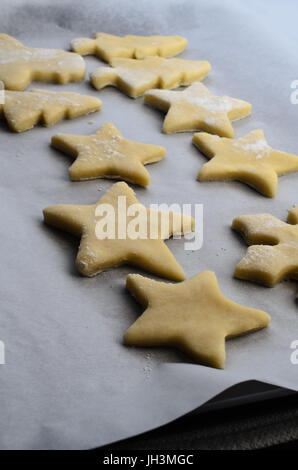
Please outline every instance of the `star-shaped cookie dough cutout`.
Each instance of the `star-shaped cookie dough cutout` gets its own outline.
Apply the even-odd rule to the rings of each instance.
[[[82,115],[91,113],[100,109],[102,105],[101,101],[94,97],[71,92],[51,92],[37,89],[33,89],[27,92],[9,91],[4,91],[4,104],[0,105],[0,115],[4,116],[10,129],[16,132],[22,132],[32,128],[39,122],[46,126],[51,126],[64,118],[72,119]]]
[[[57,205],[47,207],[44,211],[44,221],[48,224],[71,233],[81,239],[76,263],[78,269],[82,275],[91,277],[106,269],[125,264],[133,265],[165,278],[176,280],[183,280],[185,275],[181,267],[163,241],[171,236],[192,231],[194,224],[194,219],[186,215],[176,218],[174,212],[157,211],[146,208],[139,203],[132,189],[125,182],[120,182],[113,185],[98,202],[92,205]],[[163,223],[165,214],[167,214],[169,223]]]
[[[118,88],[132,98],[136,98],[142,95],[148,90],[155,88],[170,89],[188,85],[205,77],[211,68],[209,62],[205,61],[193,61],[173,58],[169,59],[158,57],[148,57],[142,60],[130,59],[122,59],[120,58],[112,59],[110,63],[111,67],[97,67],[90,75],[90,80],[92,84],[96,89],[100,89],[110,85]]]
[[[193,137],[193,143],[211,160],[203,165],[198,176],[198,180],[205,181],[237,180],[246,183],[267,197],[275,197],[278,183],[278,175],[280,175],[298,170],[298,156],[272,149],[267,143],[262,130],[254,130],[244,136],[237,139],[222,138],[205,133],[196,133]]]
[[[6,89],[20,91],[25,90],[32,80],[45,81],[54,81],[63,84],[73,81],[80,81],[84,78],[85,72],[85,65],[84,61],[80,55],[56,49],[31,48],[23,46],[21,42],[10,36],[5,34],[0,34],[0,79],[4,84]]]
[[[142,59],[149,56],[159,56],[168,57],[176,55],[183,51],[187,44],[187,39],[177,36],[142,36],[128,35],[122,37],[104,33],[96,33],[95,39],[85,38],[77,38],[71,41],[70,47],[75,52],[81,55],[86,55],[90,54],[95,55],[106,62],[110,62],[112,58],[118,57],[129,58]]]
[[[246,255],[237,265],[234,273],[237,278],[252,281],[271,287],[285,278],[298,279],[298,225],[293,225],[298,223],[298,209],[297,207],[290,210],[288,216],[288,224],[269,214],[242,215],[234,219],[232,225],[233,229],[240,233],[250,246],[247,251]]]
[[[85,136],[66,134],[58,134],[52,137],[52,146],[68,154],[77,159],[69,169],[70,178],[74,181],[78,181],[99,178],[117,178],[144,186],[150,185],[150,176],[148,172],[144,167],[144,164],[160,161],[164,156],[166,151],[163,147],[159,146],[134,142],[123,137],[123,136],[114,125],[110,123],[106,123],[94,134],[90,136]]]
[[[251,110],[251,106],[248,102],[226,96],[216,96],[210,93],[206,87],[201,83],[196,82],[182,91],[154,90],[146,92],[144,96],[144,102],[166,113],[162,131],[168,133],[202,130],[225,137],[234,137],[234,131],[230,122],[231,120],[240,119],[250,114]]]
[[[226,298],[220,291],[215,274],[210,271],[203,271],[190,279],[178,284],[173,284],[155,281],[136,274],[128,275],[126,285],[131,294],[147,309],[126,332],[124,336],[124,343],[128,345],[149,347],[154,346],[173,346],[188,354],[196,361],[201,364],[217,368],[223,368],[225,363],[225,339],[251,332],[267,326],[271,317],[263,311],[245,307]]]

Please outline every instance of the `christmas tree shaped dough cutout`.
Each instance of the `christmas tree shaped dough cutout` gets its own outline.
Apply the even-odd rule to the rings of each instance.
[[[21,42],[10,36],[5,34],[0,34],[0,80],[4,82],[5,89],[20,91],[25,90],[32,80],[45,81],[54,81],[63,84],[73,81],[79,81],[83,79],[85,74],[85,65],[84,61],[80,55],[57,49],[53,49],[31,48],[23,46]]]
[[[269,315],[262,311],[240,305],[224,297],[219,288],[215,274],[210,271],[203,271],[190,279],[177,284],[158,282],[139,275],[128,275],[126,284],[129,292],[147,309],[126,332],[124,336],[124,343],[128,345],[149,347],[154,346],[170,346],[178,348],[189,355],[198,363],[217,368],[223,368],[225,363],[225,339],[251,332],[267,326],[270,320]]]
[[[178,54],[184,50],[187,44],[187,40],[178,36],[142,36],[128,35],[122,37],[104,33],[96,33],[95,39],[87,38],[77,38],[71,41],[71,49],[75,52],[81,55],[87,55],[92,54],[107,62],[116,57],[142,59],[149,56],[155,56],[170,57]]]
[[[167,59],[160,57],[149,57],[142,60],[114,58],[110,62],[111,67],[99,67],[92,72],[90,76],[91,83],[96,89],[100,89],[109,85],[114,86],[133,98],[143,95],[146,91],[154,88],[171,89],[188,85],[195,81],[203,79],[211,69],[209,62],[205,61],[193,61],[173,58]]]
[[[37,89],[33,89],[27,92],[5,91],[4,104],[0,105],[0,116],[3,115],[10,129],[16,132],[22,132],[32,128],[39,122],[46,126],[51,126],[64,118],[70,119],[99,110],[102,105],[101,101],[94,97],[71,92],[51,92]]]

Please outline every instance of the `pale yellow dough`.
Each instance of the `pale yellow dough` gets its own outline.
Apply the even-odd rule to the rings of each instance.
[[[287,220],[289,224],[298,224],[298,206],[296,206],[294,207],[288,211],[288,218]]]
[[[278,175],[280,175],[298,170],[298,156],[272,149],[267,143],[262,130],[255,130],[238,139],[221,138],[205,133],[196,133],[193,137],[193,143],[211,160],[207,163],[203,165],[198,175],[198,180],[205,181],[237,180],[245,183],[251,186],[262,194],[268,197],[275,197],[278,183]]]
[[[149,57],[142,60],[114,58],[110,62],[111,67],[99,67],[90,74],[90,79],[92,84],[96,89],[100,89],[110,85],[117,87],[131,97],[134,98],[141,96],[148,90],[155,88],[170,89],[188,85],[195,81],[203,79],[211,69],[209,62],[205,61],[193,61],[173,58],[167,59],[160,57]]]
[[[5,91],[5,100],[4,104],[0,105],[0,116],[3,115],[11,129],[16,132],[22,132],[32,128],[39,122],[46,126],[51,126],[64,118],[72,119],[76,117],[96,111],[100,109],[102,105],[101,101],[94,97],[71,92],[51,92],[37,89],[33,89],[27,92],[9,91]]]
[[[147,309],[126,332],[124,336],[124,342],[128,345],[151,347],[152,346],[173,346],[187,353],[198,363],[217,368],[223,368],[225,363],[225,339],[251,332],[267,326],[270,321],[270,316],[263,311],[245,307],[234,302],[224,297],[219,288],[215,274],[210,271],[203,271],[190,279],[178,284],[173,284],[155,281],[136,274],[128,275],[126,285],[131,294]]]
[[[288,278],[298,279],[298,225],[291,225],[298,223],[298,206],[289,211],[288,218],[288,224],[269,214],[242,215],[234,219],[232,225],[233,229],[241,233],[244,238],[250,246],[245,257],[237,264],[234,275],[238,278],[256,282],[266,286],[271,287],[283,279]]]
[[[137,36],[129,35],[122,37],[104,33],[96,33],[95,39],[85,38],[77,38],[71,41],[71,49],[79,54],[84,55],[92,54],[107,62],[116,57],[142,59],[147,56],[156,56],[168,57],[177,55],[184,50],[187,44],[187,40],[178,36]]]
[[[90,136],[86,136],[66,134],[58,134],[53,136],[51,142],[52,146],[77,159],[69,169],[70,178],[74,181],[78,181],[99,178],[118,178],[144,186],[150,185],[150,176],[148,172],[144,167],[144,164],[160,161],[164,156],[166,151],[163,147],[159,146],[134,142],[123,137],[123,136],[112,123],[107,123],[94,134]]]
[[[144,102],[166,113],[162,131],[168,133],[202,130],[225,137],[234,137],[234,132],[230,120],[240,119],[250,114],[251,110],[251,105],[247,102],[226,96],[216,96],[210,93],[206,87],[201,83],[196,82],[182,91],[154,90],[146,92],[144,96]]]
[[[85,276],[93,276],[102,271],[118,265],[129,264],[169,279],[182,280],[186,277],[183,270],[167,247],[163,240],[175,234],[185,233],[185,227],[192,227],[187,231],[191,231],[194,225],[194,220],[189,216],[183,214],[178,227],[174,217],[174,213],[170,211],[170,222],[168,227],[164,227],[161,223],[162,212],[144,208],[138,201],[133,190],[124,182],[114,183],[98,202],[92,205],[57,205],[47,207],[44,211],[44,221],[48,224],[71,233],[81,239],[76,265],[81,274]],[[125,196],[127,208],[136,203],[145,210],[145,217],[142,213],[139,219],[143,219],[147,225],[148,239],[133,239],[127,236],[129,224],[135,218],[128,213],[127,222],[123,227],[124,231],[124,237],[118,233],[118,219],[123,217],[123,211],[118,213],[119,196]],[[101,205],[106,211],[106,203],[114,208],[116,217],[115,239],[99,239],[95,233],[96,223],[101,219],[95,215],[96,208]],[[150,219],[156,227],[156,238],[151,237],[149,226]],[[110,221],[113,216],[109,213],[106,218]]]
[[[25,89],[33,80],[46,81],[55,81],[64,84],[73,81],[79,81],[83,79],[85,74],[85,65],[84,61],[80,55],[56,49],[31,48],[23,46],[21,42],[6,34],[0,34],[0,80],[4,82],[5,89],[21,91]]]

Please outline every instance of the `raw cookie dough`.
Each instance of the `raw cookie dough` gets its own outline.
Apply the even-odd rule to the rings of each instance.
[[[107,62],[116,57],[142,59],[147,56],[156,56],[168,57],[177,55],[184,50],[187,44],[187,40],[178,36],[139,36],[129,35],[122,37],[104,33],[96,33],[95,39],[85,38],[77,38],[71,41],[70,46],[73,51],[79,54],[84,55],[92,54]]]
[[[298,206],[296,206],[294,207],[288,211],[288,220],[287,218],[288,223],[293,224],[298,224]]]
[[[94,134],[90,136],[86,136],[66,134],[58,134],[53,136],[51,142],[52,146],[68,154],[76,159],[69,169],[70,178],[75,181],[99,178],[118,178],[144,186],[150,185],[150,176],[148,172],[144,167],[144,164],[160,161],[164,156],[166,151],[163,147],[159,146],[134,142],[123,137],[116,127],[110,123],[106,123]]]
[[[203,79],[211,69],[209,62],[205,61],[193,61],[173,58],[167,59],[160,57],[149,57],[142,60],[116,58],[111,60],[110,65],[114,68],[106,67],[97,67],[90,75],[90,80],[92,84],[96,89],[100,89],[110,85],[117,87],[128,95],[133,98],[143,95],[145,91],[155,88],[170,89],[188,85],[195,81]]]
[[[198,180],[205,181],[237,180],[245,183],[251,186],[265,196],[272,197],[276,195],[279,175],[298,170],[298,156],[275,150],[270,147],[266,141],[262,130],[254,130],[240,138],[236,139],[221,138],[205,133],[195,133],[192,142],[211,160],[203,165],[198,176]]]
[[[185,275],[181,267],[165,244],[163,240],[175,234],[190,232],[194,225],[194,219],[184,214],[177,223],[173,212],[167,213],[170,217],[168,228],[161,221],[163,212],[146,208],[138,202],[132,189],[125,182],[120,182],[113,185],[98,202],[92,205],[57,205],[47,207],[44,211],[44,221],[48,224],[71,233],[81,239],[76,265],[82,275],[91,277],[108,268],[125,264],[133,265],[168,279],[181,280],[185,279]],[[132,226],[136,221],[136,216],[139,227],[145,225],[147,238],[132,238]],[[104,233],[108,230],[106,226],[112,226],[115,220],[115,234],[110,238],[103,238]],[[96,234],[96,224],[101,220],[99,211],[103,212],[102,230],[99,238]],[[136,213],[132,215],[125,210],[125,205],[128,210],[137,209]]]
[[[242,215],[234,219],[232,225],[233,229],[241,233],[241,234],[250,246],[245,257],[237,264],[234,275],[238,278],[257,282],[266,286],[271,287],[283,279],[288,278],[298,279],[298,225],[291,225],[298,222],[298,209],[297,207],[289,211],[288,220],[288,224],[269,214]]]
[[[225,339],[251,332],[267,326],[270,321],[270,316],[263,311],[245,307],[234,302],[224,297],[219,288],[215,274],[210,271],[204,271],[179,284],[173,284],[155,281],[136,274],[128,275],[126,285],[131,294],[147,309],[126,332],[124,336],[124,342],[128,345],[149,347],[154,346],[173,346],[187,353],[198,363],[217,368],[223,368],[225,363]]]
[[[3,115],[11,129],[16,132],[22,132],[31,128],[39,122],[46,126],[51,126],[64,118],[72,119],[76,117],[96,111],[100,109],[102,105],[101,101],[94,97],[71,92],[51,92],[37,89],[33,89],[27,92],[5,91],[5,103],[0,106],[0,116]]]
[[[251,105],[247,102],[226,96],[216,96],[210,93],[204,85],[196,82],[182,91],[154,90],[146,92],[144,96],[144,102],[166,113],[162,131],[168,133],[202,130],[225,137],[234,137],[234,131],[231,125],[230,120],[240,119],[250,114],[251,110]]]
[[[54,81],[63,84],[73,81],[79,81],[83,79],[85,74],[85,64],[83,58],[76,54],[57,49],[30,48],[23,46],[21,42],[6,34],[0,34],[0,80],[3,81],[6,89],[20,91],[25,89],[30,84],[32,80],[47,81]]]

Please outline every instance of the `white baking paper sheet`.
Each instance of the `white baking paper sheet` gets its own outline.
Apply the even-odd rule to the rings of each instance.
[[[51,128],[38,127],[20,135],[11,132],[2,123],[0,133],[0,198],[0,242],[1,258],[0,281],[1,310],[0,317],[0,339],[5,345],[5,365],[0,365],[0,448],[82,449],[96,447],[154,428],[196,408],[231,385],[251,379],[255,379],[298,390],[298,366],[291,363],[291,343],[298,338],[298,314],[295,300],[297,283],[284,282],[271,289],[234,279],[233,272],[236,264],[246,252],[246,245],[231,229],[232,218],[242,214],[269,212],[285,221],[288,209],[297,202],[298,173],[280,177],[276,199],[267,199],[240,182],[199,183],[195,177],[206,159],[191,144],[192,133],[163,135],[161,129],[163,117],[159,112],[144,105],[143,99],[133,100],[112,87],[97,92],[86,82],[64,85],[34,83],[31,87],[62,91],[71,90],[99,97],[104,104],[100,112],[70,121],[63,121]],[[204,243],[202,249],[196,252],[184,251],[184,240],[170,240],[167,244],[189,277],[204,269],[214,270],[224,294],[239,303],[267,311],[273,317],[270,326],[262,331],[226,342],[227,358],[225,370],[218,370],[194,364],[184,355],[168,349],[147,349],[129,348],[122,345],[122,335],[142,311],[125,290],[125,275],[136,270],[129,267],[117,268],[91,279],[78,276],[74,263],[79,240],[43,225],[42,210],[47,205],[59,203],[93,204],[113,182],[106,180],[73,183],[68,178],[69,158],[50,147],[51,136],[58,132],[90,134],[110,120],[129,139],[166,146],[167,154],[163,161],[147,167],[152,175],[148,189],[134,188],[141,203],[204,203]],[[269,143],[276,148],[298,154],[297,118],[298,106],[291,103],[291,81],[298,79],[297,60],[297,3],[288,1],[147,1],[10,1],[0,2],[0,29],[24,42],[27,46],[68,48],[70,40],[79,36],[90,36],[99,31],[117,34],[180,34],[189,40],[187,50],[181,54],[182,58],[211,61],[212,71],[204,81],[212,92],[247,100],[253,104],[252,116],[234,123],[235,133],[238,137],[253,129],[262,128]],[[88,73],[102,63],[95,57],[86,57]]]

